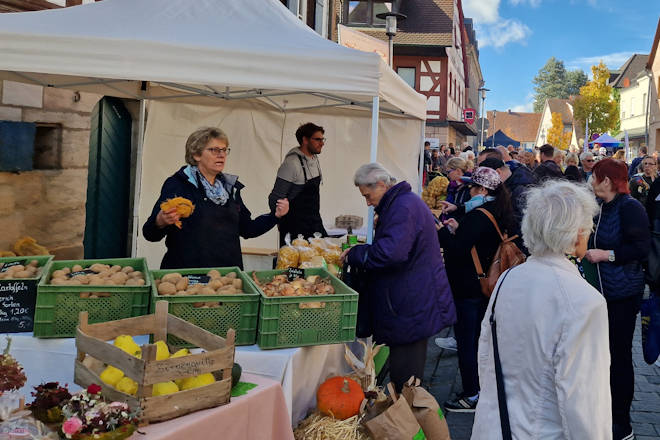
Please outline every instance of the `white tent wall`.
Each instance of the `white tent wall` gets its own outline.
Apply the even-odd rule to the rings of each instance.
[[[328,140],[320,157],[323,174],[323,184],[321,188],[321,214],[325,224],[332,224],[336,215],[347,214],[362,215],[367,221],[367,210],[364,200],[353,184],[353,175],[357,167],[369,161],[371,111],[347,111],[343,109],[321,109],[313,111],[284,113],[249,102],[240,102],[214,107],[197,105],[150,102],[142,160],[142,173],[138,223],[140,228],[150,214],[164,181],[184,164],[185,141],[190,133],[200,126],[215,126],[224,130],[229,136],[231,151],[225,171],[237,175],[246,186],[242,194],[246,205],[254,216],[268,212],[267,198],[272,188],[278,168],[284,155],[296,144],[295,131],[300,124],[311,121],[324,127]],[[420,149],[422,120],[386,117],[381,114],[379,125],[379,145],[378,158],[399,180],[407,180],[415,190],[418,185],[417,163]],[[147,242],[139,232],[137,255],[146,257],[150,266],[158,268],[165,251],[164,240],[158,243]],[[277,228],[260,237],[243,241],[244,245],[275,249],[277,245]]]

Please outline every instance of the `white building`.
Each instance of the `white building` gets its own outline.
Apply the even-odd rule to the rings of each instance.
[[[616,138],[623,140],[627,131],[630,146],[633,156],[637,155],[638,148],[643,145],[647,145],[647,121],[649,100],[648,99],[651,82],[646,70],[649,55],[635,54],[621,67],[621,73],[612,85],[620,91],[620,132]]]

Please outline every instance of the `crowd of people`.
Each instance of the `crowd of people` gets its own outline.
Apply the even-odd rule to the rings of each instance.
[[[447,411],[476,412],[472,439],[528,438],[633,439],[630,411],[635,389],[632,356],[633,332],[646,284],[645,265],[650,249],[652,230],[660,231],[660,183],[657,158],[643,148],[630,165],[599,150],[567,153],[546,144],[535,153],[502,146],[475,151],[443,145],[432,152],[427,142],[424,154],[424,182],[443,175],[449,182],[440,213],[436,217],[406,181],[400,182],[379,163],[364,164],[355,172],[354,183],[367,204],[376,210],[375,232],[372,243],[350,247],[340,255],[343,262],[362,276],[358,319],[360,332],[390,347],[390,379],[399,391],[410,376],[423,377],[428,339],[452,325],[455,338],[435,338],[441,348],[457,350],[463,392],[443,404]],[[324,129],[310,122],[297,128],[297,145],[290,150],[280,167],[269,199],[270,211],[253,219],[240,195],[244,187],[237,177],[223,172],[230,152],[229,138],[220,128],[199,128],[186,140],[184,165],[166,181],[142,232],[148,241],[166,240],[167,249],[161,268],[242,266],[240,238],[256,237],[278,225],[281,235],[325,233],[319,212],[322,174],[318,157],[325,143]],[[161,202],[182,196],[194,203],[194,211],[182,222],[178,209],[162,210]],[[504,244],[514,243],[525,262],[502,268]],[[655,293],[660,286],[649,284]]]
[[[631,341],[646,284],[645,265],[650,249],[652,228],[660,226],[660,183],[657,158],[643,148],[629,166],[623,153],[600,149],[566,152],[545,144],[535,152],[519,151],[512,147],[486,148],[476,154],[469,148],[459,153],[452,145],[433,150],[425,144],[424,169],[427,182],[442,175],[449,181],[441,212],[435,220],[444,272],[455,308],[454,337],[434,339],[441,348],[457,351],[463,392],[443,404],[447,411],[476,412],[472,439],[511,438],[492,426],[499,425],[515,438],[554,438],[633,439],[630,410],[635,388]],[[349,262],[385,261],[381,250],[371,255],[379,240],[388,240],[390,255],[399,257],[386,267],[372,264],[374,279],[385,269],[395,276],[398,270],[417,272],[423,265],[407,266],[410,250],[398,248],[400,233],[422,220],[409,208],[385,237],[380,238],[378,226],[373,246],[350,252]],[[483,280],[492,264],[499,258],[500,244],[509,236],[529,259],[503,273],[491,298],[484,294]],[[407,321],[419,315],[403,300],[393,305],[387,297],[393,317],[403,313]],[[404,372],[418,375],[425,353],[408,354],[408,362],[418,367]],[[425,344],[432,331],[408,337],[405,342]],[[437,288],[429,298],[445,298],[445,281],[439,294]],[[426,246],[422,238],[413,234],[415,246]],[[414,289],[418,298],[425,297],[425,290]],[[392,296],[391,283],[381,289]],[[436,253],[436,243],[430,239],[429,249]],[[440,313],[444,324],[452,313]],[[431,308],[422,307],[426,314],[434,312]],[[379,302],[375,291],[371,301]],[[656,292],[660,286],[649,285]]]

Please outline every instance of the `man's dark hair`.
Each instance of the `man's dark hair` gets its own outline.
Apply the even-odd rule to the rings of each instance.
[[[648,153],[648,148],[645,146],[641,146],[640,149],[640,154],[645,155],[649,154]]]
[[[542,157],[547,157],[551,159],[554,157],[554,153],[555,149],[552,145],[548,144],[544,144],[539,148]]]
[[[299,145],[302,145],[302,141],[303,137],[311,138],[315,132],[321,131],[323,134],[325,133],[324,128],[315,124],[311,122],[309,122],[300,126],[296,131],[295,135]]]
[[[485,149],[479,153],[478,157],[493,157],[498,159],[501,160],[503,159],[502,156],[501,152],[494,148],[487,148]]]
[[[430,146],[431,145],[429,141],[425,141],[424,144],[425,148],[427,146]]]
[[[450,153],[452,156],[455,155],[455,151],[453,147],[451,146],[449,147]]]
[[[473,150],[471,146],[466,146],[463,150],[463,152],[471,151]]]

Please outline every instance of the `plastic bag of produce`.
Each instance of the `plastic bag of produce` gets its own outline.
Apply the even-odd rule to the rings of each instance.
[[[299,259],[300,263],[308,262],[312,260],[314,257],[319,256],[319,252],[314,248],[310,247],[297,247],[297,249],[299,253]]]
[[[299,252],[297,248],[291,245],[290,238],[290,234],[286,234],[285,239],[285,246],[281,247],[278,253],[276,268],[279,269],[286,269],[290,267],[298,267],[300,261],[300,257]]]
[[[304,239],[303,235],[301,233],[297,238],[292,241],[291,244],[295,247],[308,247],[310,246],[308,241]]]

